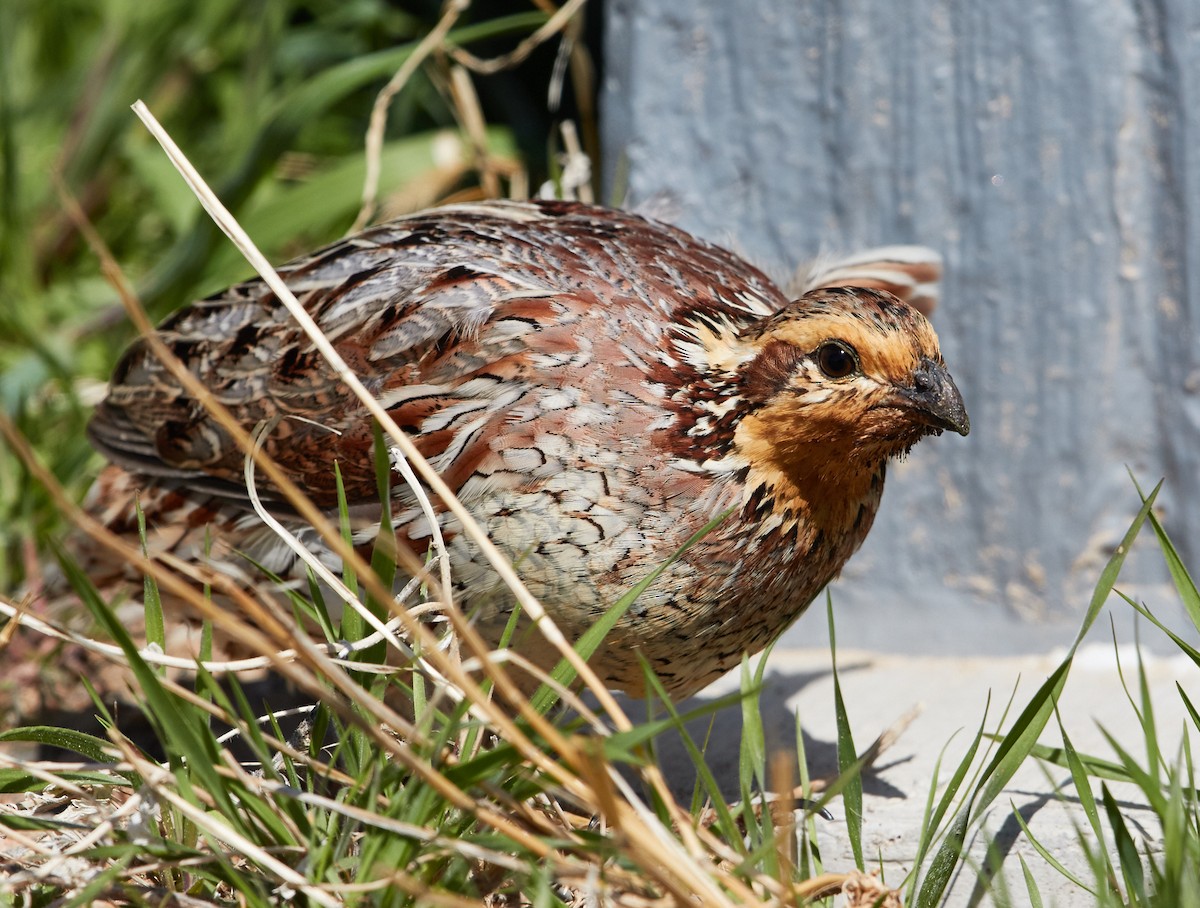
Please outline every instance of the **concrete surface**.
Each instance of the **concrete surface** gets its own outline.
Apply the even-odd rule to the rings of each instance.
[[[982,721],[991,695],[986,730],[996,731],[1004,708],[1015,689],[1012,712],[1000,729],[1005,730],[1050,673],[1061,663],[1065,651],[1005,658],[915,657],[839,648],[839,677],[856,744],[860,751],[915,707],[920,714],[865,776],[863,846],[868,863],[884,867],[885,880],[898,888],[911,868],[936,761],[942,756],[941,785],[950,777]],[[1014,905],[1030,904],[1017,855],[1023,856],[1038,883],[1045,906],[1094,906],[1094,900],[1060,875],[1034,849],[1011,814],[1017,809],[1040,841],[1070,870],[1089,882],[1091,877],[1080,846],[1076,828],[1088,826],[1067,771],[1026,763],[989,810],[981,832],[972,837],[970,859],[981,867],[989,839],[1004,857],[1002,873]],[[763,705],[765,726],[778,747],[790,747],[795,738],[795,715],[799,715],[812,776],[836,774],[836,733],[832,677],[827,649],[777,649],[771,660]],[[1078,752],[1116,760],[1099,729],[1102,725],[1133,754],[1145,759],[1141,728],[1122,688],[1112,643],[1086,643],[1076,656],[1060,706],[1066,730]],[[1185,725],[1190,726],[1175,684],[1181,684],[1195,703],[1200,697],[1200,670],[1184,656],[1145,656],[1145,662],[1164,758],[1173,761]],[[736,798],[737,752],[741,722],[737,709],[719,713],[708,764]],[[818,840],[827,870],[844,871],[854,867],[840,801],[833,802],[834,821],[818,821]],[[1152,849],[1158,833],[1155,819],[1134,787],[1109,783],[1131,828],[1142,828]],[[958,874],[944,904],[951,906],[993,905],[994,899],[969,867]],[[668,747],[663,750],[675,785],[689,791],[691,775],[685,755]],[[1136,698],[1136,650],[1123,644],[1119,651],[1122,668]],[[1052,719],[1041,738],[1042,744],[1062,745],[1057,724]],[[710,697],[736,688],[736,679],[728,676],[704,694]],[[1103,620],[1088,639],[1103,640]],[[707,723],[697,723],[695,734],[703,738]],[[1200,743],[1192,726],[1192,747]]]

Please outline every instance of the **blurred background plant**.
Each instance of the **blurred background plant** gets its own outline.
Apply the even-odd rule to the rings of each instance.
[[[110,287],[64,212],[57,183],[80,201],[155,318],[249,275],[248,266],[222,237],[129,108],[143,98],[269,256],[280,262],[346,233],[361,212],[366,167],[365,139],[380,92],[399,71],[401,90],[386,100],[374,220],[455,198],[527,194],[560,171],[560,122],[578,123],[583,149],[596,152],[590,46],[599,30],[584,4],[528,0],[447,3],[426,0],[216,0],[206,4],[5,0],[0,11],[0,403],[60,479],[81,496],[98,467],[84,434],[86,418],[114,361],[133,333]],[[15,459],[0,447],[0,589],[11,589],[36,571],[44,539],[61,528],[61,517]]]

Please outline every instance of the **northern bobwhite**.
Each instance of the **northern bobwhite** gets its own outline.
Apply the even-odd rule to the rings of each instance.
[[[946,428],[967,435],[969,419],[927,319],[860,268],[858,286],[816,288],[791,303],[769,279],[737,256],[672,227],[630,214],[575,203],[543,201],[459,205],[413,215],[368,230],[279,269],[282,276],[347,360],[499,545],[566,634],[579,635],[613,602],[724,510],[732,513],[653,583],[592,660],[611,687],[642,694],[641,652],[673,695],[690,695],[780,634],[838,572],[868,534],[880,500],[887,461]],[[249,430],[265,418],[282,417],[264,447],[324,508],[336,509],[334,462],[338,462],[353,511],[368,523],[357,538],[365,542],[379,526],[371,421],[263,283],[255,279],[185,308],[159,326],[161,338]],[[89,428],[93,443],[111,460],[88,505],[112,525],[132,526],[131,491],[137,487],[158,548],[198,559],[209,523],[220,552],[242,551],[276,573],[287,574],[292,556],[247,508],[242,452],[140,342],[123,356]],[[460,601],[494,640],[506,624],[512,601],[450,516],[442,515]],[[403,483],[396,483],[393,507],[400,540],[424,553],[431,533]],[[516,643],[535,662],[555,662],[538,634]]]

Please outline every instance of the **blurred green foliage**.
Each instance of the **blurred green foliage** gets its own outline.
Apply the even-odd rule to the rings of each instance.
[[[131,330],[93,255],[78,236],[58,196],[54,174],[81,203],[155,318],[248,275],[248,268],[222,237],[129,108],[142,98],[272,259],[281,261],[335,238],[351,225],[360,205],[364,167],[364,137],[377,93],[442,15],[442,3],[417,0],[163,0],[0,0],[0,403],[58,475],[80,496],[98,467],[83,434],[88,410]],[[453,60],[439,51],[420,67],[391,105],[382,164],[381,199],[407,191],[392,209],[425,205],[477,185],[473,145],[462,132],[446,74]],[[531,167],[534,181],[544,178],[555,113],[547,109],[547,85],[562,39],[546,41],[523,65],[473,79],[488,125],[488,156]],[[0,449],[0,590],[12,589],[36,562],[41,538],[60,529],[60,519],[9,452]],[[477,0],[457,20],[447,42],[484,57],[509,51],[548,19],[546,2]]]

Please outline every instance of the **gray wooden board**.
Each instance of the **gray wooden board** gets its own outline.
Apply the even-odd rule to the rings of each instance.
[[[686,228],[733,248],[783,278],[816,253],[898,242],[931,244],[946,256],[942,306],[934,318],[947,359],[971,410],[972,435],[929,440],[892,472],[876,530],[833,590],[842,634],[856,645],[967,652],[1038,649],[1070,638],[1099,573],[1140,504],[1126,468],[1148,487],[1166,476],[1161,512],[1185,558],[1200,571],[1200,297],[1190,277],[1200,273],[1200,3],[1187,1],[1033,0],[798,2],[794,0],[609,0],[605,9],[604,168],[609,191],[626,191],[629,205],[652,205]],[[1160,554],[1146,533],[1128,563],[1121,585],[1181,627]],[[810,642],[823,632],[824,617],[808,614],[790,635]]]

